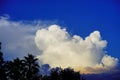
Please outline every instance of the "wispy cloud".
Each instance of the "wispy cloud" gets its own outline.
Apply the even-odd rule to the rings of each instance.
[[[1,17],[0,20],[0,40],[3,44],[2,45],[2,49],[4,53],[5,58],[7,59],[11,59],[17,57],[22,57],[27,54],[28,54],[28,52],[36,54],[38,53],[38,50],[35,44],[34,39],[36,31],[38,30],[40,26],[36,24],[37,25],[32,24],[28,24],[21,21],[21,22],[10,21],[10,20],[5,17]]]

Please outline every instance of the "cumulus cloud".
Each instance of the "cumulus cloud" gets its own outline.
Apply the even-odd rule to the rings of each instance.
[[[12,59],[18,57],[22,57],[28,54],[28,52],[35,54],[39,53],[38,52],[38,50],[35,44],[34,37],[35,37],[35,33],[39,28],[40,26],[39,25],[35,25],[31,23],[32,24],[28,24],[21,21],[20,22],[12,21],[5,17],[1,17],[0,20],[0,42],[2,42],[2,50],[6,59]]]
[[[107,45],[107,41],[102,39],[99,31],[95,31],[85,38],[80,37],[82,36],[75,35],[71,36],[67,31],[65,28],[61,28],[61,27],[57,25],[53,25],[46,27],[48,24],[38,21],[34,21],[30,23],[28,22],[16,21],[12,21],[5,17],[1,17],[0,20],[0,42],[2,42],[3,43],[2,48],[3,54],[4,52],[5,59],[12,59],[18,57],[22,57],[28,54],[28,52],[29,52],[38,57],[41,64],[41,62],[44,64],[50,64],[51,67],[63,67],[61,68],[71,67],[82,72],[87,73],[96,73],[108,71],[113,68],[117,66],[118,62],[118,59],[111,56],[107,54],[106,53],[105,49]]]
[[[55,67],[59,66],[63,68],[70,67],[72,67],[76,69],[76,70],[80,70],[85,73],[96,73],[108,71],[112,68],[116,67],[118,63],[118,59],[110,56],[111,55],[107,55],[105,49],[107,45],[107,41],[106,40],[102,40],[101,36],[99,31],[95,31],[93,32],[88,36],[84,39],[80,36],[76,35],[71,36],[66,30],[65,28],[61,28],[60,26],[56,25],[52,25],[47,28],[43,28],[37,31],[36,34],[35,38],[35,42],[40,51],[42,51],[42,54],[40,55],[38,55],[39,60],[41,60],[45,65],[46,63],[50,64],[51,67]]]

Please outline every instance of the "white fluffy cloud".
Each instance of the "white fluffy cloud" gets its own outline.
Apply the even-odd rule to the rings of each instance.
[[[47,28],[45,28],[41,29],[36,32],[35,41],[37,46],[42,53],[41,55],[38,55],[38,57],[42,62],[46,64],[46,63],[50,64],[51,67],[54,67],[59,66],[63,68],[70,67],[72,67],[79,70],[83,70],[83,72],[87,72],[87,73],[91,72],[96,73],[107,71],[116,66],[118,62],[118,59],[106,54],[105,47],[106,49],[107,42],[106,40],[102,40],[101,37],[100,33],[99,31],[95,31],[93,32],[88,36],[84,39],[81,37],[77,35],[72,36],[65,30],[67,29],[62,29],[60,26],[56,25],[52,25]]]
[[[88,36],[84,39],[81,37],[77,35],[72,36],[67,32],[65,28],[61,28],[61,27],[57,25],[52,25],[47,27],[43,27],[47,25],[47,24],[40,25],[43,23],[37,21],[35,25],[34,22],[29,23],[31,24],[25,22],[21,22],[9,21],[11,20],[4,18],[6,17],[2,17],[1,19],[0,17],[0,42],[2,42],[3,43],[2,48],[2,50],[6,59],[12,59],[18,57],[22,57],[28,54],[28,52],[29,52],[37,56],[41,62],[46,64],[46,63],[50,64],[51,67],[55,67],[59,66],[63,68],[70,67],[72,67],[83,72],[92,73],[97,73],[101,72],[108,71],[112,68],[114,68],[118,63],[118,59],[106,54],[105,47],[106,49],[107,43],[106,41],[101,39],[101,36],[99,31],[95,31],[93,32]],[[36,36],[35,34],[36,32]]]

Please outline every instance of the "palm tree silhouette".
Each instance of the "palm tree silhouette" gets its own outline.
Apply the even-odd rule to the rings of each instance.
[[[39,75],[39,66],[37,62],[38,59],[33,56],[34,55],[28,54],[27,58],[25,55],[23,62],[24,60],[25,67],[24,71],[25,69],[25,76],[26,80],[39,80],[40,76]]]

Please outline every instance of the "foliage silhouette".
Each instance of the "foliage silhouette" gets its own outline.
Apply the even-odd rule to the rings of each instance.
[[[51,69],[51,74],[50,72],[51,80],[61,80],[61,78],[60,71],[63,69],[56,67],[58,68],[55,68]]]
[[[17,80],[23,80],[24,78],[24,72],[23,74],[24,70],[24,66],[23,61],[18,58],[14,59],[14,61],[8,61],[6,65],[7,71],[8,79]]]
[[[51,80],[51,76],[45,75],[43,76],[42,76],[41,80]]]
[[[51,69],[51,72],[49,76],[46,75],[42,77],[42,80],[85,80],[80,74],[80,73],[75,71],[71,68],[67,68],[63,69],[58,67],[56,68]]]
[[[81,79],[80,78],[80,73],[79,72],[75,72],[73,69],[69,68],[62,70],[61,73],[62,80],[83,80]]]
[[[5,65],[5,62],[3,58],[3,54],[1,50],[1,45],[2,43],[0,41],[0,80],[6,80],[5,67],[4,69]]]
[[[25,69],[25,78],[29,80],[39,80],[40,76],[39,75],[39,66],[37,62],[35,61],[39,60],[32,55],[30,54],[29,53],[27,57],[25,56],[23,61],[25,65],[24,67]]]

